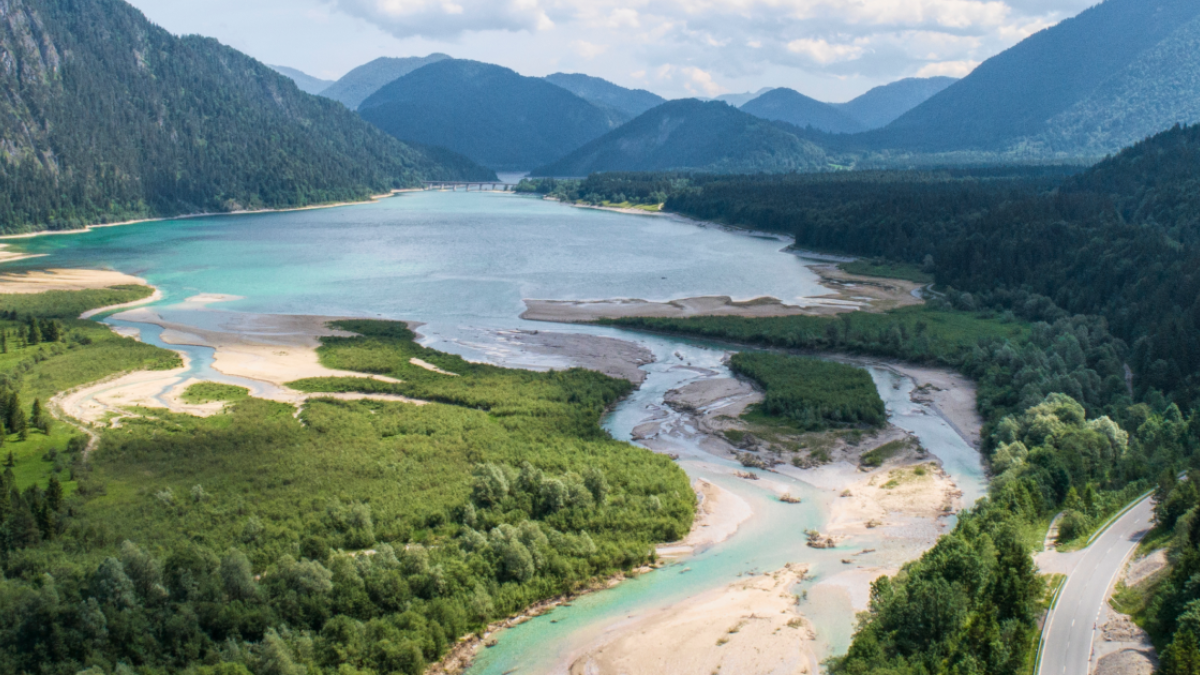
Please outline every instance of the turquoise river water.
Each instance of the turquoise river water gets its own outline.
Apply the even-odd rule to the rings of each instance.
[[[835,584],[820,583],[840,572],[848,549],[871,548],[871,541],[858,539],[841,550],[819,551],[805,547],[805,529],[822,527],[835,491],[807,483],[801,473],[786,471],[755,483],[732,477],[733,462],[702,449],[700,435],[686,417],[663,404],[666,392],[703,378],[729,377],[722,346],[595,327],[534,323],[520,319],[524,299],[572,300],[634,298],[656,301],[723,294],[740,300],[770,296],[795,305],[828,292],[801,259],[784,251],[787,241],[664,218],[610,213],[504,194],[421,192],[358,206],[285,213],[207,217],[94,229],[87,233],[17,240],[17,248],[43,257],[4,265],[5,271],[49,267],[109,268],[144,278],[164,293],[154,310],[174,322],[203,327],[206,312],[178,305],[199,292],[241,296],[220,306],[224,310],[260,313],[375,317],[422,322],[425,345],[502,365],[541,368],[566,366],[552,357],[530,354],[496,336],[497,331],[519,329],[591,333],[640,343],[656,355],[643,386],[604,421],[613,436],[629,441],[633,429],[651,418],[665,420],[661,439],[691,476],[708,480],[743,498],[756,512],[729,540],[665,568],[592,595],[500,634],[496,647],[482,651],[471,675],[564,673],[572,657],[620,621],[737,580],[743,573],[774,571],[790,561],[813,566],[801,609],[815,624],[824,654],[841,653],[849,643],[854,615],[849,595]],[[894,424],[915,434],[941,462],[971,502],[984,492],[984,476],[978,454],[935,414],[908,399],[913,383],[884,368],[870,367]],[[237,382],[212,370],[212,349],[163,345],[189,354],[193,376]],[[769,484],[782,482],[803,505],[780,504]],[[143,340],[161,345],[158,327],[126,323],[140,331]],[[915,558],[919,549],[890,553]],[[878,560],[873,563],[894,566],[899,560]]]

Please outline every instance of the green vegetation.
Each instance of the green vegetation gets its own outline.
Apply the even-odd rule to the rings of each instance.
[[[196,36],[176,37],[149,22],[139,11],[121,0],[15,0],[6,6],[7,20],[0,29],[0,49],[16,67],[0,69],[0,89],[6,102],[0,115],[0,233],[69,228],[133,218],[246,209],[300,207],[318,203],[360,200],[429,179],[493,179],[495,174],[451,153],[430,155],[387,136],[338,103],[302,93],[292,81],[251,58],[213,40]]]
[[[907,440],[896,440],[885,444],[863,454],[860,460],[860,464],[866,467],[877,468],[883,465],[886,461],[907,448],[911,442]]]
[[[0,671],[63,673],[133,669],[142,673],[421,673],[460,637],[537,602],[651,560],[654,542],[677,539],[689,529],[695,504],[686,475],[668,459],[611,439],[598,425],[603,410],[629,391],[629,383],[587,371],[535,373],[477,365],[418,346],[404,325],[373,321],[339,322],[362,337],[327,339],[320,353],[325,365],[364,372],[364,377],[306,381],[308,390],[392,389],[439,404],[419,405],[392,401],[315,399],[296,417],[293,407],[248,397],[230,405],[229,414],[204,418],[143,409],[102,434],[102,444],[83,465],[78,448],[57,457],[64,470],[35,485],[5,470],[0,513]],[[60,367],[63,382],[127,368],[117,352],[99,350],[103,339],[137,344],[87,322],[65,322],[67,337],[86,334],[93,342],[31,365],[21,381],[37,381],[56,360],[79,350],[98,363],[89,371]],[[409,364],[414,356],[460,375],[452,378]],[[405,380],[400,386],[366,377],[381,372]],[[153,364],[162,351],[141,344]]]
[[[167,369],[180,365],[177,355],[116,335],[102,325],[74,318],[84,311],[143,299],[153,293],[151,288],[136,286],[99,290],[0,295],[0,457],[6,458],[7,485],[0,495],[8,495],[11,489],[25,490],[32,486],[46,487],[53,476],[67,495],[76,489],[73,466],[88,441],[74,427],[53,420],[49,406],[54,394],[121,372],[145,369]],[[0,514],[5,497],[0,497]]]
[[[866,259],[837,265],[841,270],[848,273],[862,276],[877,277],[905,280],[923,284],[932,284],[935,280],[933,275],[914,265],[902,263],[896,263],[881,259]]]
[[[979,406],[985,416],[984,449],[995,476],[987,498],[959,516],[957,528],[920,559],[907,565],[899,576],[874,583],[871,605],[847,654],[829,664],[835,675],[865,675],[978,672],[1016,675],[1028,668],[1038,637],[1037,620],[1043,610],[1044,582],[1035,573],[1029,553],[1041,544],[1048,518],[1065,508],[1098,523],[1145,489],[1159,466],[1179,466],[1200,442],[1200,414],[1186,422],[1178,407],[1160,395],[1135,406],[1122,376],[1126,346],[1107,333],[1104,322],[1094,317],[1070,316],[1049,302],[1029,305],[1050,321],[1029,321],[1009,312],[954,310],[937,299],[927,305],[880,314],[857,314],[838,317],[631,319],[610,322],[619,325],[775,348],[852,351],[953,366],[979,382]],[[892,449],[885,446],[864,459],[882,464]]]
[[[765,390],[765,398],[760,407],[766,414],[787,418],[803,431],[814,431],[837,427],[864,425],[878,427],[886,423],[886,410],[872,379],[865,370],[844,364],[772,353],[744,352],[734,355],[730,362],[731,370],[754,381]]]
[[[249,397],[249,390],[243,387],[213,382],[199,382],[188,387],[182,394],[181,398],[186,404],[199,405],[214,402],[239,402]]]

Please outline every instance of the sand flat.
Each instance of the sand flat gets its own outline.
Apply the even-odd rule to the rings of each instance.
[[[101,289],[124,285],[148,285],[144,279],[109,270],[65,269],[48,269],[25,272],[0,274],[0,294],[33,294],[51,291],[72,291]]]
[[[803,566],[789,565],[778,571],[737,581],[727,586],[689,598],[674,605],[620,622],[606,631],[597,645],[572,658],[569,673],[573,675],[660,675],[664,673],[710,673],[796,675],[818,673],[813,628],[797,611],[797,598],[792,591],[807,571]]]

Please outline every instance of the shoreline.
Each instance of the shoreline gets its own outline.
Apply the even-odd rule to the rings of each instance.
[[[328,203],[299,207],[276,209],[244,210],[225,212],[206,212],[169,216],[136,219],[110,223],[99,223],[89,224],[79,228],[64,230],[47,230],[25,233],[0,235],[0,241],[27,239],[45,236],[74,235],[83,234],[99,229],[139,224],[203,218],[221,216],[241,216],[299,212],[370,204],[405,193],[423,191],[419,188],[404,188],[385,193],[371,196],[364,200]],[[0,264],[38,257],[42,257],[47,254],[16,254],[16,258],[6,258],[0,255]],[[3,247],[12,246],[6,243]]]

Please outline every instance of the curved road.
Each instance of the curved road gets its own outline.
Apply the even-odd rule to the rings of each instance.
[[[1153,524],[1153,499],[1145,498],[1109,527],[1091,546],[1078,553],[1078,558],[1046,623],[1039,675],[1090,675],[1093,645],[1102,627],[1099,621],[1110,590],[1122,568]]]

